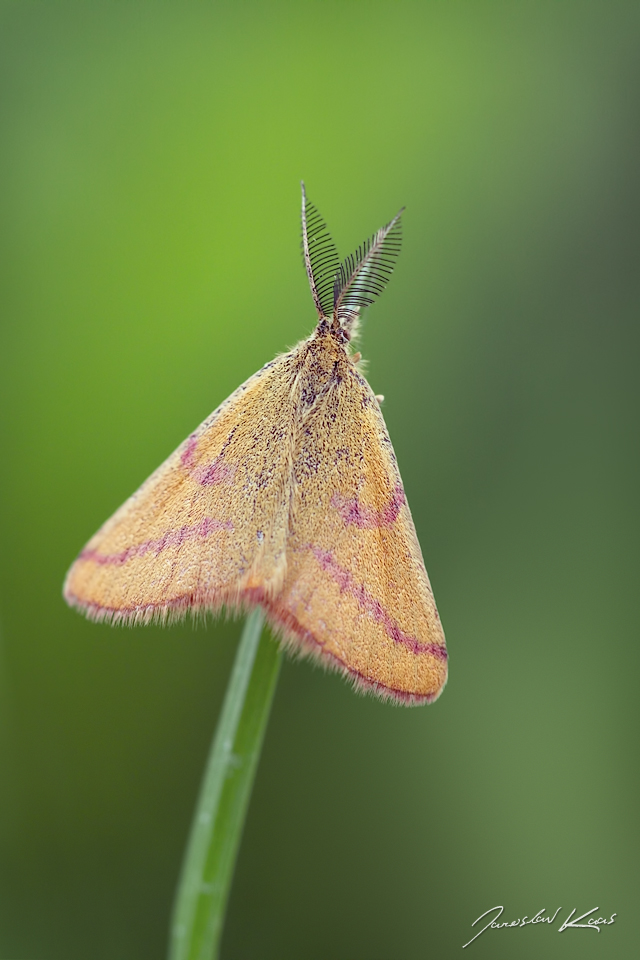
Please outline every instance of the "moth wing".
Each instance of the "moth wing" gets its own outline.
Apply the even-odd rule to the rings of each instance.
[[[282,593],[268,603],[269,617],[293,646],[352,677],[356,685],[405,703],[431,702],[439,695],[447,678],[447,654],[443,632],[386,426],[371,387],[349,362],[341,376],[310,411],[294,461],[294,491],[286,578]]]
[[[158,469],[91,539],[68,573],[64,588],[65,599],[94,619],[141,621],[186,613],[189,608],[217,610],[221,605],[235,606],[280,591],[285,574],[287,523],[291,466],[292,379],[295,375],[295,350],[267,364],[225,401]]]

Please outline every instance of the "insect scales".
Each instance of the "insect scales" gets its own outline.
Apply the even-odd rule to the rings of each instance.
[[[360,310],[374,301],[388,282],[401,246],[401,212],[342,262],[318,210],[307,200],[302,186],[302,229],[304,261],[318,320],[314,333],[289,352],[272,359],[214,411],[95,534],[70,569],[63,589],[67,602],[95,620],[136,623],[180,618],[190,612],[238,610],[259,604],[286,646],[346,675],[360,688],[408,705],[434,701],[448,676],[445,640],[392,447],[378,401],[358,367],[360,356],[351,346]]]

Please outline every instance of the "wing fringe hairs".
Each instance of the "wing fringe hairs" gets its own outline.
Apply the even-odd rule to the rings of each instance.
[[[194,607],[187,603],[142,607],[130,612],[111,610],[80,602],[73,595],[65,593],[67,602],[93,622],[116,626],[131,627],[152,625],[169,626],[189,618],[195,623],[203,625],[213,620],[217,621],[221,616],[228,620],[241,619],[259,605],[264,609],[268,624],[274,637],[280,640],[289,656],[296,660],[310,660],[327,671],[339,674],[360,694],[374,696],[382,701],[410,706],[419,706],[432,703],[441,695],[447,678],[435,694],[418,694],[388,687],[351,669],[326,650],[309,634],[278,619],[270,605],[255,598],[243,597],[231,604],[223,602],[217,607]]]
[[[296,660],[309,660],[329,672],[339,674],[360,694],[374,696],[382,701],[410,706],[419,706],[432,703],[439,697],[446,683],[434,694],[422,695],[388,687],[351,669],[328,652],[310,635],[308,636],[294,626],[289,626],[278,619],[270,605],[248,597],[241,598],[234,604],[221,603],[219,607],[194,608],[187,603],[141,608],[127,613],[82,604],[70,595],[66,595],[67,602],[93,622],[116,626],[131,627],[152,625],[169,626],[189,618],[195,623],[204,625],[221,617],[230,620],[241,619],[259,605],[264,609],[268,624],[274,637],[280,641],[290,657]]]

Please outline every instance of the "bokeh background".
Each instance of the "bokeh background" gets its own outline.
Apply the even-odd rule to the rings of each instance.
[[[639,67],[640,6],[615,0],[355,2],[137,2],[3,3],[0,12],[2,523],[0,562],[0,959],[10,960],[151,960],[164,955],[170,907],[195,797],[240,629],[238,622],[122,630],[91,624],[64,606],[60,593],[65,570],[88,537],[209,412],[267,359],[312,331],[314,313],[299,253],[299,179],[326,219],[343,256],[406,204],[404,249],[389,288],[366,317],[362,346],[373,388],[386,396],[384,409],[449,641],[451,677],[443,697],[432,707],[406,710],[357,696],[340,680],[304,663],[287,662],[281,677],[239,859],[223,944],[224,960],[415,960],[459,956],[476,916],[501,903],[508,921],[546,908],[619,915],[601,934],[540,926],[487,932],[467,949],[480,959],[630,957],[637,951],[639,882],[638,647]]]

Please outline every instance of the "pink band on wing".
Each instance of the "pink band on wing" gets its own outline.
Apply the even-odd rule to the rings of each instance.
[[[96,563],[100,565],[123,565],[135,557],[141,557],[152,551],[157,556],[168,547],[181,546],[184,541],[200,537],[208,537],[211,533],[221,530],[233,530],[233,525],[231,521],[219,521],[213,518],[204,518],[200,523],[190,526],[183,526],[176,530],[167,531],[161,538],[152,539],[133,545],[118,553],[112,554],[104,554],[92,549],[84,549],[80,554],[79,559]]]
[[[198,442],[198,437],[193,433],[189,438],[181,455],[181,463],[199,485],[207,486],[232,480],[236,472],[236,466],[224,463],[219,457],[210,464],[198,465],[194,464],[195,452]]]
[[[401,485],[397,484],[394,490],[392,497],[386,505],[380,510],[361,504],[357,498],[348,498],[338,493],[334,494],[331,500],[331,505],[337,509],[347,525],[354,525],[362,529],[373,529],[392,525],[398,517],[401,508],[407,500]]]
[[[381,624],[390,638],[395,642],[407,647],[413,654],[428,654],[442,661],[447,661],[447,652],[445,648],[435,643],[421,643],[415,638],[404,633],[378,600],[371,595],[364,586],[356,581],[350,572],[340,565],[331,554],[318,548],[312,548],[312,552],[324,570],[330,574],[339,587],[341,592],[349,594],[355,598],[363,609],[369,613],[375,621]]]

